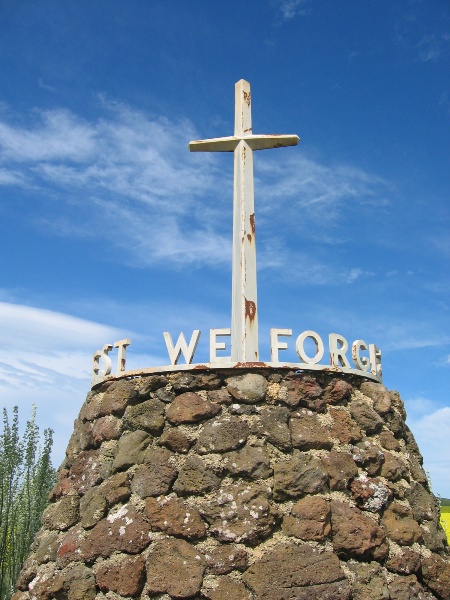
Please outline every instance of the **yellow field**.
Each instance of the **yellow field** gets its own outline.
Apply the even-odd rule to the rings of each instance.
[[[442,506],[441,509],[441,517],[440,521],[443,528],[446,533],[448,541],[450,545],[450,506]]]

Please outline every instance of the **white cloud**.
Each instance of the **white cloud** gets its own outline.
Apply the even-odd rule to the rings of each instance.
[[[0,119],[0,183],[33,189],[33,194],[42,189],[40,226],[58,235],[90,236],[108,240],[113,259],[141,268],[161,262],[173,266],[229,263],[231,254],[232,188],[232,161],[209,154],[190,154],[186,147],[188,141],[199,137],[194,125],[186,119],[173,120],[148,115],[124,105],[101,99],[101,117],[95,121],[87,121],[66,110],[35,111],[31,124],[19,125]],[[256,182],[257,226],[262,225],[264,246],[277,248],[277,260],[269,250],[260,255],[259,268],[276,267],[293,258],[286,247],[286,232],[312,232],[311,223],[321,224],[313,230],[315,238],[330,243],[345,243],[345,239],[327,234],[339,221],[342,209],[350,204],[381,206],[384,202],[388,184],[377,176],[345,164],[326,165],[303,156],[291,148],[271,153],[258,153],[255,163]],[[342,280],[349,283],[364,274],[357,264]],[[59,199],[57,219],[49,195]],[[327,269],[317,263],[318,272]],[[319,274],[310,279],[325,280]]]
[[[5,302],[0,302],[0,394],[2,405],[10,414],[13,406],[18,404],[21,423],[30,417],[32,402],[38,406],[37,419],[41,429],[50,427],[56,431],[53,454],[55,465],[61,463],[72,429],[73,421],[80,410],[89,387],[93,353],[105,343],[111,343],[126,336],[120,330],[70,315],[39,308]]]

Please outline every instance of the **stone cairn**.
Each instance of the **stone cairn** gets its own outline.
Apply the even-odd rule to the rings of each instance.
[[[13,600],[43,599],[96,600],[131,598],[234,600],[394,600],[450,598],[450,556],[445,536],[439,524],[439,507],[429,488],[419,449],[405,422],[405,409],[398,394],[365,379],[328,372],[309,374],[279,369],[250,368],[238,370],[179,371],[105,382],[89,393],[81,410],[39,531],[19,578]]]

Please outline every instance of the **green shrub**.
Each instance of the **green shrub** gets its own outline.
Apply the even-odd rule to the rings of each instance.
[[[14,406],[12,424],[9,423],[7,411],[3,408],[3,430],[0,435],[0,600],[7,600],[12,594],[16,580],[34,537],[40,527],[42,514],[48,502],[48,494],[55,483],[55,471],[51,465],[50,456],[53,441],[51,428],[43,431],[43,446],[39,446],[39,429],[35,422],[36,408],[32,407],[31,419],[27,422],[23,438],[19,436],[18,406]]]

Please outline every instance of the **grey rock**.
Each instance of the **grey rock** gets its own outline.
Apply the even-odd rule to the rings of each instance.
[[[261,375],[249,373],[247,374],[234,377],[227,380],[227,390],[235,399],[243,403],[253,404],[262,401],[265,397],[267,389],[267,380]]]

